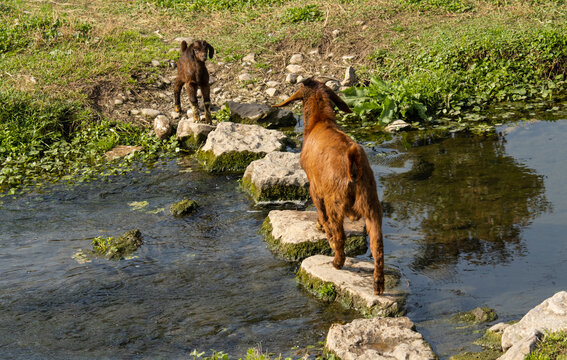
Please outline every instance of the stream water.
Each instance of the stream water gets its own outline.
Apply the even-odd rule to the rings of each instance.
[[[44,193],[0,197],[0,359],[188,359],[190,351],[216,349],[242,357],[248,348],[260,345],[264,351],[293,355],[292,347],[305,347],[323,340],[331,323],[349,321],[359,316],[336,305],[323,304],[309,295],[294,282],[295,265],[278,260],[267,249],[258,230],[270,209],[254,206],[252,200],[238,188],[238,175],[209,175],[190,159],[165,161],[150,169],[73,186],[56,185]],[[448,321],[454,313],[485,305],[495,309],[502,321],[519,319],[525,312],[559,290],[567,290],[567,198],[564,181],[567,177],[567,120],[520,123],[501,127],[502,136],[492,139],[458,136],[421,146],[386,145],[368,150],[385,208],[384,224],[386,263],[399,269],[408,292],[408,315],[442,359],[465,350],[475,350],[471,343],[486,326],[466,327]],[[73,258],[77,251],[90,248],[93,236],[116,236],[136,227],[142,231],[144,244],[132,259],[117,261],[98,259],[83,263]],[[168,206],[184,198],[192,198],[202,205],[195,215],[184,218],[173,218]]]

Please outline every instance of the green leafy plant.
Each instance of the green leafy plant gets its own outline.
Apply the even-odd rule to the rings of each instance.
[[[382,124],[387,124],[398,118],[421,121],[426,121],[428,118],[426,113],[427,109],[425,105],[420,101],[420,94],[411,91],[404,82],[388,83],[376,77],[371,77],[370,84],[366,87],[352,87],[344,91],[344,101],[364,120],[377,120]]]
[[[323,19],[323,13],[316,4],[312,4],[301,7],[290,8],[286,10],[282,17],[282,23],[312,22],[319,21]]]
[[[544,339],[539,343],[534,351],[525,357],[525,360],[567,360],[567,331],[560,331],[553,333],[546,333]]]

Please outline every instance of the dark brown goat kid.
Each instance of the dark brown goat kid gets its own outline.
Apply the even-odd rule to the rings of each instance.
[[[210,95],[209,74],[205,64],[207,57],[212,58],[214,54],[214,48],[204,40],[197,40],[188,45],[186,41],[182,41],[181,46],[181,54],[177,64],[177,76],[175,80],[174,91],[175,111],[181,112],[180,96],[183,85],[185,84],[193,112],[193,117],[195,122],[199,122],[200,118],[197,95],[198,88],[200,88],[203,98],[205,113],[205,122],[210,124],[212,121],[210,109]]]
[[[282,103],[274,106],[280,107],[299,100],[303,101],[303,114],[305,123],[302,150],[300,156],[300,161],[310,183],[310,194],[318,214],[318,224],[324,228],[330,245],[335,252],[333,266],[340,270],[345,262],[344,244],[346,237],[343,226],[344,216],[354,220],[364,217],[369,238],[371,251],[374,258],[374,294],[382,294],[384,290],[384,270],[382,224],[382,209],[378,197],[374,175],[364,151],[365,150],[337,127],[333,105],[350,114],[350,108],[341,98],[325,85],[313,79],[308,79],[302,82],[298,91]]]

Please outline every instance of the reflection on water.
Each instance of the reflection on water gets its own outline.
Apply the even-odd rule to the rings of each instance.
[[[501,126],[500,136],[489,139],[459,135],[452,138],[408,148],[393,146],[387,158],[375,166],[375,172],[381,174],[379,188],[383,191],[386,262],[400,267],[409,284],[408,314],[442,360],[464,351],[480,351],[472,342],[480,337],[488,325],[468,327],[452,323],[449,319],[457,312],[470,310],[479,306],[488,306],[496,310],[500,321],[519,320],[526,312],[556,292],[567,289],[567,261],[567,195],[564,184],[567,173],[567,160],[564,156],[567,145],[567,120],[553,122],[541,121]]]
[[[550,209],[550,202],[546,199],[543,177],[505,153],[505,138],[487,139],[462,135],[432,144],[411,149],[408,153],[413,162],[411,169],[405,173],[388,175],[381,178],[384,189],[384,201],[392,205],[388,208],[391,219],[397,222],[419,222],[419,228],[423,234],[412,268],[417,272],[429,267],[437,268],[442,265],[454,265],[461,259],[471,262],[488,263],[503,263],[526,252],[521,240],[521,232],[534,218]]]

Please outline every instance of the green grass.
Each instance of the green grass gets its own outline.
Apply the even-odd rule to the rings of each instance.
[[[117,174],[128,170],[128,165],[133,163],[134,157],[129,157],[122,167],[108,166],[104,153],[115,145],[143,145],[145,149],[138,159],[149,161],[154,159],[161,153],[172,153],[177,145],[174,141],[161,143],[141,129],[128,124],[114,122],[98,118],[93,112],[74,101],[55,100],[47,98],[35,98],[25,93],[0,91],[0,165],[0,191],[15,193],[18,189],[25,190],[62,179],[69,182],[85,181],[97,177],[101,174]]]
[[[567,331],[560,331],[553,333],[547,333],[544,338],[543,341],[538,344],[536,349],[530,354],[525,357],[525,360],[567,360]]]

